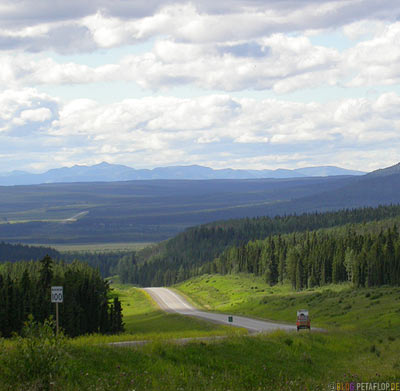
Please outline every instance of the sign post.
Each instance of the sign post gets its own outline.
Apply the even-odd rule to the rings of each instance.
[[[59,332],[59,314],[58,305],[59,303],[63,303],[63,287],[61,286],[54,286],[52,287],[51,288],[51,302],[56,304],[56,333],[58,336]]]

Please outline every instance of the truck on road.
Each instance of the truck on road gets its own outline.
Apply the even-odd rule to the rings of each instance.
[[[296,323],[297,327],[297,331],[299,331],[301,329],[309,329],[310,331],[310,320],[308,310],[298,310],[297,313],[297,319]]]

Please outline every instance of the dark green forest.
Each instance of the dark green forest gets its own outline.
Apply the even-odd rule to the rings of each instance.
[[[95,269],[99,271],[100,275],[105,278],[113,275],[118,274],[117,269],[119,263],[121,259],[127,255],[132,257],[135,252],[117,251],[97,252],[83,251],[77,251],[73,252],[67,252],[60,255],[60,259],[68,263],[78,260],[78,261],[86,263]]]
[[[47,255],[53,259],[70,263],[77,261],[84,262],[100,272],[101,276],[106,277],[117,273],[117,268],[119,261],[125,256],[134,254],[129,252],[123,251],[95,252],[85,251],[70,251],[62,253],[50,247],[36,246],[32,246],[20,244],[13,244],[1,242],[0,245],[0,263],[4,262],[8,262],[12,263],[20,261],[33,261],[42,259]]]
[[[38,260],[42,259],[47,255],[54,259],[60,259],[61,255],[58,251],[50,247],[37,246],[33,246],[17,244],[13,244],[2,242],[0,244],[0,262],[15,262],[23,260]]]
[[[198,272],[205,273],[218,273],[222,274],[243,272],[263,276],[270,285],[281,283],[288,279],[294,289],[298,290],[320,286],[330,283],[352,282],[356,287],[369,287],[385,285],[400,285],[400,239],[396,225],[392,228],[388,228],[377,233],[366,232],[358,234],[353,227],[346,227],[340,230],[306,232],[294,234],[271,236],[264,240],[251,241],[245,245],[237,247],[232,247],[211,262],[203,265]]]
[[[264,276],[271,285],[288,279],[298,289],[321,284],[351,280],[357,285],[398,284],[396,277],[399,253],[395,253],[399,244],[397,230],[394,226],[396,219],[400,221],[400,205],[391,205],[374,208],[362,208],[335,212],[304,214],[300,216],[292,215],[272,218],[266,217],[225,221],[192,228],[147,252],[147,260],[138,263],[134,257],[130,261],[124,260],[126,271],[124,281],[146,286],[171,285],[196,275],[210,272],[225,273],[246,272]],[[365,232],[361,228],[369,221],[372,232]],[[351,277],[345,266],[350,263],[352,270]],[[371,274],[376,272],[380,277],[375,281]],[[394,274],[388,281],[387,273]],[[393,230],[387,229],[388,224]],[[142,257],[139,251],[138,258]]]
[[[51,304],[51,286],[64,286],[64,302],[59,304],[60,326],[68,336],[75,336],[90,333],[115,333],[123,330],[122,313],[121,304],[117,297],[111,298],[109,285],[101,276],[98,271],[84,263],[78,262],[66,263],[53,261],[49,256],[45,256],[42,260],[38,261],[6,263],[0,264],[0,335],[4,337],[10,337],[14,332],[19,333],[31,313],[36,321],[42,322],[55,314],[55,304]]]

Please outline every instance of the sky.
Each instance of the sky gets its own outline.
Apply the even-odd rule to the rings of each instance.
[[[400,2],[396,0],[216,0],[185,1],[125,0],[0,0],[0,173],[16,170],[39,172],[62,166],[91,165],[105,161],[137,168],[198,164],[214,168],[257,169],[295,168],[325,165],[368,171],[398,163],[400,148]]]

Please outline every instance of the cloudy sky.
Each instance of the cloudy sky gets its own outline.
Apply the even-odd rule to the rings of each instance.
[[[0,0],[0,173],[14,170],[41,171],[56,167],[106,162],[123,164],[136,168],[151,168],[159,166],[199,164],[215,168],[293,168],[322,165],[335,165],[351,169],[372,170],[400,162],[400,2],[396,0],[202,0],[198,1],[114,0]]]

